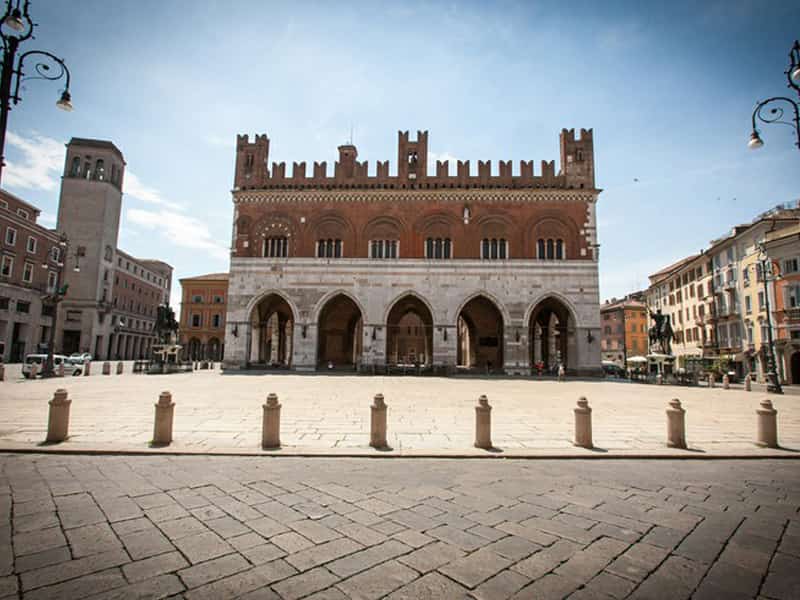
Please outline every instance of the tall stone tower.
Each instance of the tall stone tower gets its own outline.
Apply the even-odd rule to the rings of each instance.
[[[68,294],[60,306],[56,336],[56,346],[66,353],[87,351],[97,355],[106,350],[109,325],[106,318],[110,308],[114,277],[114,265],[120,220],[125,162],[121,151],[112,142],[99,140],[72,138],[68,144],[61,188],[57,222],[58,231],[65,233],[69,240],[69,254],[65,259],[62,282],[69,285]],[[79,272],[74,271],[77,264]]]

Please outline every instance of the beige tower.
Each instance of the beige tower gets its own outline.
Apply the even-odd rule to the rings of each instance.
[[[106,356],[113,328],[109,315],[112,304],[115,259],[122,201],[122,185],[125,166],[123,155],[113,143],[108,141],[74,138],[68,143],[59,203],[57,229],[69,238],[69,250],[63,272],[63,281],[69,285],[67,295],[59,307],[55,348],[67,354],[74,352],[91,352],[95,357]]]

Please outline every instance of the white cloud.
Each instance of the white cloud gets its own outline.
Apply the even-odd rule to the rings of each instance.
[[[161,192],[157,189],[146,186],[135,174],[128,170],[126,171],[123,186],[123,192],[131,197],[147,203],[166,207],[175,210],[182,210],[185,208],[180,204],[169,201],[163,198]]]
[[[213,135],[206,135],[205,140],[209,145],[221,147],[229,149],[235,149],[236,139],[234,135],[227,136]]]
[[[126,216],[128,221],[137,225],[160,233],[162,238],[175,245],[191,249],[204,250],[216,258],[222,259],[228,258],[230,254],[229,249],[220,244],[212,235],[206,224],[194,218],[167,208],[152,211],[136,208],[131,208],[126,211]]]
[[[10,146],[20,151],[23,156],[20,162],[8,160],[5,168],[3,184],[10,188],[53,190],[57,188],[63,164],[65,151],[63,142],[44,136],[34,132],[30,137],[26,138],[9,131],[6,140]]]
[[[57,220],[57,216],[46,212],[42,212],[37,220],[39,224],[49,227],[55,227]]]
[[[428,155],[428,161],[429,163],[428,168],[429,174],[436,175],[436,161],[449,161],[448,166],[448,170],[451,174],[456,172],[458,159],[448,152],[439,153],[429,152]]]

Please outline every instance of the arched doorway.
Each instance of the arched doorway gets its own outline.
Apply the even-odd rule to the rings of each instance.
[[[219,361],[221,358],[220,353],[220,349],[221,345],[218,338],[211,338],[207,344],[207,359],[214,361]]]
[[[504,327],[502,314],[492,301],[483,296],[477,296],[469,301],[462,309],[457,320],[457,333],[458,337],[457,352],[457,365],[463,369],[475,369],[484,372],[503,372],[503,335]]]
[[[190,338],[188,345],[188,358],[193,361],[201,359],[201,341],[197,338]]]
[[[794,385],[800,384],[800,351],[797,351],[792,354],[790,361],[791,384]]]
[[[432,351],[433,343],[433,319],[429,309],[420,299],[412,295],[408,295],[397,301],[390,311],[387,320],[387,346],[386,350],[387,364],[391,365],[420,366],[428,367],[432,365],[433,355]]]
[[[284,298],[276,294],[269,294],[258,303],[253,310],[251,317],[251,334],[249,363],[262,366],[281,367],[290,367],[291,363],[294,319],[294,315],[290,306]]]
[[[572,357],[568,357],[568,334],[574,325],[571,321],[570,311],[563,302],[550,296],[539,302],[532,311],[530,319],[529,330],[531,361],[532,368],[537,369],[537,365],[542,365],[545,372],[556,373],[560,364],[567,368]]]
[[[361,311],[352,299],[342,293],[328,300],[320,313],[318,324],[318,342],[317,363],[318,369],[327,369],[331,368],[351,370],[357,368],[361,358],[363,321]]]

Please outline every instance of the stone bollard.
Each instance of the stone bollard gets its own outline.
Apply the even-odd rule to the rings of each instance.
[[[486,395],[481,395],[478,399],[478,403],[475,407],[476,419],[475,439],[474,446],[483,449],[488,450],[492,448],[491,433],[491,413],[492,407],[488,404],[488,399]]]
[[[0,364],[0,382],[4,381],[5,373],[5,367],[3,363],[1,361]]]
[[[166,445],[172,443],[172,435],[175,403],[172,401],[172,397],[170,391],[164,391],[159,396],[158,402],[155,405],[155,418],[154,425],[153,444]]]
[[[686,448],[685,427],[685,410],[681,406],[680,400],[676,398],[670,401],[667,411],[667,446],[673,448]]]
[[[62,442],[68,438],[69,417],[71,401],[68,397],[67,389],[56,389],[52,400],[49,403],[49,409],[48,426],[46,442]]]
[[[124,370],[124,364],[122,361],[118,361],[116,367],[116,374],[119,375],[123,374]]]
[[[728,374],[725,374],[722,379],[723,387],[723,389],[727,390],[730,389],[730,379]]]
[[[749,373],[745,378],[744,385],[744,390],[748,392],[752,391],[752,387],[751,376]]]
[[[60,377],[64,377],[65,369],[64,363],[62,362],[58,365],[57,372],[57,376]]]
[[[387,447],[387,408],[382,394],[375,394],[373,405],[371,405],[371,419],[370,442],[370,446],[376,448],[381,449]]]
[[[281,406],[278,401],[278,395],[271,393],[267,395],[267,400],[263,407],[262,438],[262,448],[267,449],[275,449],[280,448],[280,412]]]
[[[102,366],[102,374],[105,375],[110,375],[111,373],[111,365],[109,361],[105,361]]]
[[[577,402],[577,408],[574,409],[575,423],[575,435],[573,445],[585,448],[593,448],[592,435],[591,408],[588,404],[588,400],[584,397],[580,397]]]
[[[36,363],[31,363],[30,367],[29,376],[30,379],[34,379],[37,377],[38,371],[38,364]]]
[[[563,366],[564,365],[559,365],[558,370],[557,380],[562,383],[565,379],[565,370]]]
[[[662,385],[663,383],[663,378],[662,374],[658,373],[656,377],[656,384],[658,385]]]
[[[714,373],[709,373],[708,378],[708,387],[710,388],[714,388],[715,386],[715,377]]]
[[[90,375],[91,367],[91,362],[89,361],[85,361],[83,367],[84,365],[84,369],[83,373],[85,377]]]
[[[765,399],[760,402],[760,408],[756,410],[758,416],[757,427],[757,436],[756,445],[771,448],[778,448],[777,435],[777,411],[773,407],[771,400]]]

